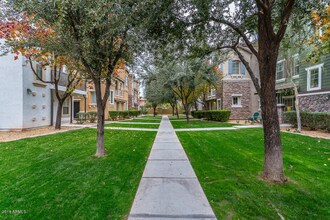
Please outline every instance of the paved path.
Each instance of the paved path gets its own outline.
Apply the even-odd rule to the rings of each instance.
[[[164,116],[161,123],[144,171],[128,220],[143,220],[188,219],[216,219],[214,214],[185,153],[167,116]]]

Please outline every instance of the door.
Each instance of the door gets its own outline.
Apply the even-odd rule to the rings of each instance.
[[[74,118],[77,118],[77,113],[81,112],[80,111],[80,101],[74,101]]]

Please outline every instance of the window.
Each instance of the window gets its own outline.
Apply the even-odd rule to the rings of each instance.
[[[239,74],[240,62],[241,61],[232,61],[232,74]]]
[[[293,56],[293,76],[299,76],[299,58],[298,54],[297,54]]]
[[[308,91],[317,90],[321,89],[321,84],[322,68],[324,64],[320,64],[315,66],[314,66],[306,69],[307,73],[307,89]]]
[[[232,107],[242,107],[241,104],[241,95],[239,94],[240,95],[235,94],[233,95],[232,96]]]
[[[125,84],[127,88],[128,86],[128,77],[126,75],[125,80]]]
[[[36,77],[36,80],[38,80],[42,79],[43,81],[43,70],[40,64],[36,64],[36,73],[38,77]]]
[[[284,60],[279,61],[277,62],[276,71],[276,80],[283,80],[284,78]]]
[[[91,104],[94,105],[96,104],[96,95],[95,91],[92,91],[90,92],[91,96]]]
[[[69,104],[70,100],[68,97],[68,99],[64,101],[62,109],[63,113],[61,114],[65,115],[68,115],[69,113]]]
[[[114,104],[114,91],[111,90],[110,93],[110,104]]]

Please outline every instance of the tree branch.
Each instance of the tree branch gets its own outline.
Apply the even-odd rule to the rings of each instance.
[[[293,9],[293,6],[295,2],[295,0],[287,0],[286,4],[281,15],[281,20],[280,25],[278,31],[276,35],[277,41],[280,42],[284,36],[291,13]]]
[[[31,68],[33,73],[39,81],[43,82],[44,83],[48,83],[52,84],[55,82],[50,81],[46,81],[44,80],[37,74],[35,69],[34,69],[32,61],[30,57],[28,57],[30,65]]]
[[[249,40],[248,38],[240,28],[234,24],[228,21],[222,19],[218,19],[214,17],[211,17],[211,21],[212,20],[219,23],[224,24],[228,26],[238,33],[241,36],[248,47],[255,56],[258,57],[258,53],[257,51]]]
[[[249,64],[250,63],[246,61],[246,60],[242,54],[238,49],[237,47],[233,47],[232,49],[236,52],[242,62],[246,68],[249,74],[256,89],[258,94],[260,95],[261,90],[258,79],[255,75],[251,68]]]

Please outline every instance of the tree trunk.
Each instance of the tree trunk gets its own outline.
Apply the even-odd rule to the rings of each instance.
[[[295,106],[296,110],[297,122],[297,132],[299,132],[300,134],[301,130],[301,117],[300,112],[299,101],[298,90],[296,85],[294,83],[295,99]]]
[[[64,100],[58,100],[58,104],[57,109],[56,116],[55,129],[61,129],[61,125],[62,113],[63,104]]]
[[[105,156],[106,154],[104,143],[104,124],[105,120],[104,113],[104,109],[100,108],[100,111],[98,107],[97,132],[97,150],[95,156],[100,157]]]
[[[153,107],[153,115],[155,118],[156,114],[156,108],[158,107]]]
[[[105,106],[103,106],[102,102],[101,83],[100,79],[95,79],[94,82],[96,95],[97,109],[97,116],[98,114],[97,123],[97,143],[96,147],[97,147],[95,156],[98,157],[102,157],[106,155],[105,147],[104,142],[104,119],[105,119],[104,115],[105,110]]]
[[[184,108],[187,122],[188,125],[190,123],[189,114],[189,104],[185,104],[183,103]]]
[[[175,105],[171,105],[172,109],[172,116],[175,116]]]
[[[175,105],[176,111],[177,119],[179,119],[179,112],[177,104]]]
[[[280,128],[277,109],[276,94],[275,90],[276,74],[276,66],[277,62],[278,50],[279,45],[269,44],[261,38],[259,42],[260,49],[259,50],[259,64],[261,87],[260,95],[264,132],[264,165],[263,178],[268,181],[282,183],[286,181],[283,170],[282,145],[280,135]]]

